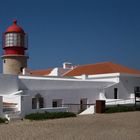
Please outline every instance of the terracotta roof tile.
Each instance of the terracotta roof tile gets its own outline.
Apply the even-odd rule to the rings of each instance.
[[[115,64],[111,62],[105,62],[103,63],[91,64],[78,66],[72,70],[62,76],[79,76],[83,74],[90,75],[100,74],[115,73],[120,73],[135,74],[140,74],[140,70],[136,70],[129,68],[126,67],[118,64]]]
[[[44,70],[34,70],[30,72],[32,76],[33,75],[40,76],[45,76],[50,74],[52,70],[53,69],[48,69]]]

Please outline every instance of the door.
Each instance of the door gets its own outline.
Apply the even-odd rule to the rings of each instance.
[[[80,110],[82,111],[86,109],[87,109],[87,100],[88,99],[84,98],[80,100]]]
[[[36,98],[32,98],[32,109],[37,109],[37,99]]]
[[[53,101],[52,105],[53,107],[57,107],[57,101]]]
[[[62,99],[54,99],[52,103],[52,107],[62,107]]]
[[[116,88],[114,88],[114,99],[117,99],[118,97],[118,89]]]

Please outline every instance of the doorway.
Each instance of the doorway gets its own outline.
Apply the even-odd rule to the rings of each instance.
[[[52,107],[62,107],[62,99],[54,99],[52,102]]]
[[[82,98],[80,101],[80,111],[82,111],[86,109],[87,109],[87,98]]]
[[[116,88],[114,88],[114,99],[118,99],[118,89]]]

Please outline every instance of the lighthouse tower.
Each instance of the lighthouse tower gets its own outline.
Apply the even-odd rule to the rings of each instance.
[[[27,36],[24,31],[21,27],[17,25],[17,21],[15,19],[12,26],[8,27],[6,31],[3,35],[3,53],[2,57],[3,63],[3,74],[12,74],[17,75],[21,73],[23,69],[27,67],[27,62],[28,56],[26,54],[27,48],[28,50],[27,43]]]

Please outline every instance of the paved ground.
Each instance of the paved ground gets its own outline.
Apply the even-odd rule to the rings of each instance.
[[[140,140],[140,112],[129,112],[127,113],[120,113],[96,115],[84,116],[79,116],[75,118],[59,119],[55,120],[39,121],[20,121],[12,122],[9,124],[4,124],[0,125],[0,140]]]

